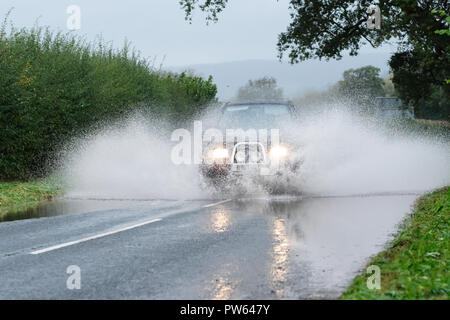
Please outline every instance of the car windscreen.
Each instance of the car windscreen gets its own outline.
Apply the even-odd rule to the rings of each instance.
[[[279,104],[250,104],[248,105],[230,105],[225,107],[223,111],[222,124],[228,127],[253,128],[261,128],[277,126],[281,122],[290,120],[291,117],[289,108],[287,105]]]

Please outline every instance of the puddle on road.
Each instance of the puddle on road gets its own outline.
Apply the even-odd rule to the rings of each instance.
[[[94,199],[62,198],[53,201],[43,202],[37,205],[27,209],[8,212],[0,215],[0,223],[18,220],[34,219],[48,217],[71,214],[83,213],[106,210],[131,208],[138,206],[144,206],[149,203],[153,204],[163,202],[175,202],[175,200],[147,199],[138,200],[132,199]],[[252,197],[236,199],[239,203],[252,203],[260,201],[267,202],[268,206],[274,211],[285,211],[287,207],[295,206],[309,199],[314,198],[322,199],[328,197],[320,196],[308,196],[302,197],[294,196],[256,197]],[[354,196],[347,196],[343,198],[360,198],[359,194]],[[205,201],[208,199],[197,199],[192,201]],[[368,197],[379,196],[375,194],[373,195],[365,195]],[[392,194],[389,196],[397,196],[402,194]],[[405,195],[419,195],[417,194],[406,194]]]
[[[132,206],[136,206],[137,202],[129,200],[97,200],[75,199],[61,199],[53,201],[46,202],[22,211],[16,211],[0,214],[0,222],[5,222],[19,220],[32,219],[64,215],[98,211],[116,209],[129,208]],[[149,200],[148,202],[154,202],[158,200]]]

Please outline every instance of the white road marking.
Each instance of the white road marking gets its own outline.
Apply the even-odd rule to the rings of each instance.
[[[232,199],[228,199],[226,200],[225,200],[215,203],[207,205],[206,205],[202,208],[208,208],[216,206],[222,204],[232,201]]]
[[[48,252],[62,248],[70,246],[91,240],[97,239],[128,230],[140,227],[149,224],[163,220],[161,219],[154,219],[152,220],[146,221],[133,225],[125,227],[115,230],[108,232],[103,233],[92,236],[77,240],[69,242],[64,243],[59,245],[52,246],[47,248],[30,252],[30,254],[35,255],[36,255]]]

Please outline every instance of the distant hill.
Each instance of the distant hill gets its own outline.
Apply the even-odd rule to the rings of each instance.
[[[279,84],[284,90],[286,98],[293,98],[310,90],[318,90],[325,89],[333,84],[340,79],[344,71],[351,68],[356,68],[368,65],[372,65],[381,68],[381,76],[387,76],[389,69],[387,62],[390,56],[387,52],[372,54],[361,54],[355,57],[345,57],[340,60],[321,61],[317,60],[312,60],[293,65],[276,61],[266,60],[250,60],[220,63],[216,64],[202,64],[178,67],[167,67],[162,69],[177,72],[189,70],[205,77],[212,75],[218,87],[220,100],[228,100],[234,97],[239,87],[243,85],[250,79],[255,79],[267,76],[272,76],[276,78]]]

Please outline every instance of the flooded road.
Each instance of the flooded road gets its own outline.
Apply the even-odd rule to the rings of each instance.
[[[24,215],[27,219],[0,223],[0,299],[27,298],[58,299],[298,299],[337,298],[359,271],[363,269],[369,258],[384,248],[400,223],[410,211],[417,194],[400,195],[379,195],[351,197],[305,198],[254,198],[213,202],[209,200],[175,201],[113,201],[65,199],[47,204]],[[82,274],[82,290],[69,290],[66,286],[68,275],[65,270],[71,265],[79,266]]]

